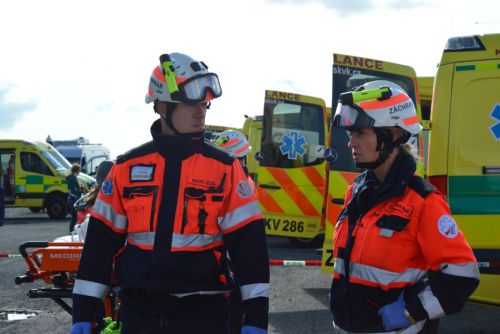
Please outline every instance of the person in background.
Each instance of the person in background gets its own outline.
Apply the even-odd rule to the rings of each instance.
[[[251,148],[245,135],[239,131],[233,130],[226,130],[217,135],[213,140],[213,143],[232,157],[239,159],[239,160],[248,178],[248,169],[246,165],[246,158],[251,149]],[[244,312],[238,283],[235,278],[236,288],[229,293],[230,323],[230,334],[240,334],[243,321]],[[227,262],[232,273],[234,272],[234,268],[229,257]],[[249,178],[249,182],[255,190],[253,180]]]
[[[90,214],[92,208],[97,197],[103,182],[106,177],[111,169],[113,165],[113,161],[105,160],[99,164],[96,173],[96,182],[89,192],[80,197],[75,203],[74,206],[77,212],[77,220],[76,225],[82,224],[86,220]]]
[[[67,203],[70,210],[71,215],[71,219],[69,227],[69,232],[72,232],[77,220],[77,214],[76,210],[74,206],[75,202],[80,198],[83,193],[77,177],[80,172],[81,168],[79,164],[73,163],[70,169],[70,174],[66,177],[66,181],[68,186],[68,194]]]
[[[240,286],[244,311],[242,334],[267,334],[269,299],[269,269],[264,220],[256,196],[238,160],[225,154],[204,139],[205,116],[211,101],[222,94],[218,77],[203,63],[181,53],[162,54],[150,78],[146,102],[153,103],[153,110],[161,117],[151,125],[152,140],[119,156],[103,184],[94,205],[73,291],[73,317],[72,334],[90,334],[96,307],[114,283],[120,287],[120,303],[119,319],[122,325],[122,334],[229,333],[229,310],[225,295],[235,287],[228,268],[226,253],[230,254]]]
[[[1,161],[0,163],[0,226],[3,226],[4,222],[5,215],[4,196],[4,181],[5,173],[1,165]]]
[[[335,333],[428,333],[437,331],[433,320],[461,311],[467,299],[479,284],[478,264],[470,247],[453,218],[444,196],[433,186],[415,173],[416,162],[410,148],[405,145],[411,135],[417,135],[421,130],[413,101],[401,87],[389,81],[374,81],[360,86],[357,90],[341,94],[333,122],[333,126],[346,129],[350,137],[348,144],[357,167],[365,169],[348,188],[343,209],[340,214],[335,228],[333,245],[335,261],[333,279],[330,294],[330,305]]]
[[[252,150],[245,135],[237,130],[227,130],[220,133],[213,139],[213,143],[234,158],[238,158],[240,162],[242,167],[247,175],[248,177],[248,169],[246,165],[246,161],[248,153]]]

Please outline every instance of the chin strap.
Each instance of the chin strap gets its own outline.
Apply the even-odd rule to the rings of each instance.
[[[391,129],[379,128],[374,128],[377,138],[377,144],[376,151],[379,151],[379,157],[375,161],[371,162],[356,162],[356,167],[362,169],[375,169],[385,162],[395,148],[404,143],[407,142],[411,135],[411,134],[405,131],[405,135],[393,141]]]
[[[160,116],[167,124],[172,131],[178,136],[188,139],[197,139],[201,137],[204,137],[204,130],[199,132],[185,133],[184,134],[179,132],[175,127],[172,120],[173,111],[174,112],[176,107],[176,103],[167,103],[166,117],[162,117],[160,114]],[[159,114],[156,109],[156,105],[153,106],[155,112]]]

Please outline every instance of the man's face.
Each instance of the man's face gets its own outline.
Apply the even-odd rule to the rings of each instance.
[[[368,128],[357,131],[349,132],[350,139],[348,143],[348,147],[352,150],[352,155],[355,162],[362,163],[367,163],[372,162],[378,159],[380,153],[376,150],[377,144],[377,137],[375,132],[373,128]]]
[[[184,104],[182,103],[178,104],[172,115],[172,122],[174,126],[180,134],[200,132],[204,130],[207,106],[207,102],[200,102],[192,105]],[[157,106],[158,113],[164,117],[166,117],[166,104],[160,102]]]

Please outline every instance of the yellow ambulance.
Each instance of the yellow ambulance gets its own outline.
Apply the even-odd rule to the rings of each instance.
[[[321,245],[323,237],[323,229],[321,221],[326,164],[324,158],[324,147],[326,143],[327,129],[327,109],[323,99],[294,93],[268,90],[265,92],[264,109],[262,120],[262,130],[256,127],[255,136],[259,137],[258,132],[263,133],[260,137],[260,148],[253,151],[258,162],[254,167],[254,177],[260,206],[265,217],[267,234],[288,237],[293,244],[299,247],[306,247]],[[255,145],[254,139],[250,139],[251,145]]]
[[[471,298],[481,301],[500,304],[500,34],[449,38],[437,70],[434,87],[430,124],[428,179],[441,191],[446,194],[454,217],[473,249],[480,266],[481,283]]]
[[[28,207],[34,212],[40,211],[42,208],[46,208],[48,216],[53,219],[64,219],[69,211],[66,202],[68,190],[66,179],[71,165],[54,147],[49,144],[41,142],[33,142],[22,140],[15,140],[1,139],[0,144],[0,165],[4,191],[4,199],[5,207]],[[91,184],[95,183],[95,179],[80,172],[78,178],[83,187],[87,189]]]

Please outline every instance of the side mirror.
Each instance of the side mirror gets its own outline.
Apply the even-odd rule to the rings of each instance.
[[[337,149],[333,147],[329,147],[325,149],[324,154],[324,158],[331,164],[335,163],[338,159],[339,156],[338,153]]]

